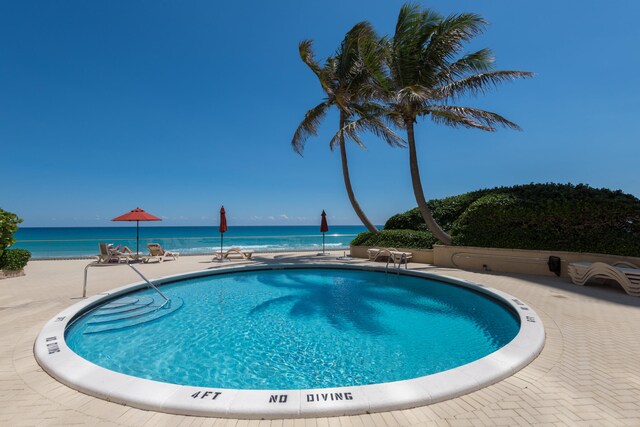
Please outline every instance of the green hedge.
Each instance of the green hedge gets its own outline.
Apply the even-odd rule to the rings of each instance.
[[[481,197],[469,206],[450,230],[455,245],[508,248],[552,250],[614,254],[629,256],[640,256],[640,200],[622,192],[603,189],[594,189],[584,185],[573,186],[569,185],[546,184],[514,187],[508,191],[504,189]]]
[[[532,184],[481,190],[442,199],[428,201],[435,220],[452,236],[454,245],[505,248],[555,250],[612,254],[631,256],[640,256],[640,200],[632,195],[606,189],[595,189],[586,185],[550,184]],[[381,233],[398,231],[394,238],[370,236],[368,232],[360,235],[351,243],[374,246],[397,246],[430,248],[435,242],[431,234],[423,241],[409,237],[409,230],[428,233],[418,208],[390,217]],[[414,244],[409,246],[407,240]]]
[[[5,249],[0,258],[0,270],[22,270],[27,264],[27,263],[31,257],[31,253],[27,250],[21,249]]]
[[[361,233],[350,243],[355,246],[366,246],[414,248],[431,248],[437,241],[430,232],[410,230],[381,230],[377,233],[365,232]]]
[[[461,195],[428,201],[428,205],[432,212],[434,218],[439,225],[445,230],[449,230],[461,214],[475,201],[491,190],[480,190]],[[384,227],[385,230],[403,229],[423,231],[428,231],[420,212],[417,207],[406,212],[394,215],[387,220]]]

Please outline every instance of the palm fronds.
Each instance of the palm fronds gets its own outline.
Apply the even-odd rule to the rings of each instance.
[[[487,90],[495,88],[501,83],[514,80],[518,78],[530,78],[534,76],[532,72],[505,70],[501,71],[494,71],[475,74],[446,84],[436,90],[438,98],[443,99],[454,99],[464,95],[469,95],[476,96],[480,94],[485,94]]]
[[[518,125],[495,113],[469,107],[439,105],[432,105],[424,109],[421,113],[431,115],[433,121],[437,123],[442,123],[452,127],[460,127],[475,128],[487,131],[495,131],[497,125],[516,130],[522,130]]]
[[[322,102],[315,107],[307,111],[304,118],[296,130],[292,139],[291,145],[295,152],[302,155],[306,141],[311,136],[316,136],[318,128],[322,120],[325,116],[331,105],[327,102]]]

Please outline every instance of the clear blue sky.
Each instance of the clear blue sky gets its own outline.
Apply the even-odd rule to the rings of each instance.
[[[358,20],[370,20],[381,34],[392,34],[401,2],[385,0],[265,1],[225,2],[201,1],[0,1],[0,207],[24,217],[23,226],[109,226],[109,219],[138,206],[165,219],[160,225],[217,225],[217,210],[224,203],[231,225],[316,224],[324,208],[332,224],[358,224],[343,188],[339,152],[329,152],[328,141],[338,125],[336,115],[328,116],[319,137],[309,140],[303,159],[289,148],[293,132],[307,110],[321,101],[323,94],[314,76],[299,59],[297,45],[302,39],[313,39],[319,60],[333,53],[346,33]],[[640,28],[637,24],[640,2],[633,0],[609,2],[554,1],[518,2],[489,0],[419,2],[443,13],[477,12],[492,23],[468,49],[488,47],[495,51],[497,68],[534,71],[537,77],[504,85],[484,97],[459,102],[502,114],[521,125],[524,132],[501,130],[495,133],[448,129],[423,120],[417,127],[419,158],[427,198],[443,197],[481,188],[536,182],[571,182],[622,190],[640,197],[638,117],[640,112]],[[375,223],[381,224],[392,214],[414,207],[406,150],[389,148],[373,137],[365,137],[368,151],[349,146],[353,186],[361,205]]]

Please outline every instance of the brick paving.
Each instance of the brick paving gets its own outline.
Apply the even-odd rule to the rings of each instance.
[[[410,268],[463,278],[508,292],[532,306],[542,319],[546,332],[546,345],[539,357],[516,374],[496,384],[457,398],[424,407],[381,413],[327,418],[274,420],[238,420],[181,416],[140,410],[90,397],[60,384],[41,369],[33,357],[33,343],[43,324],[64,308],[78,301],[82,291],[83,269],[88,260],[31,261],[24,277],[0,280],[0,326],[2,341],[0,348],[0,426],[54,426],[58,425],[127,426],[303,427],[324,426],[348,427],[379,426],[517,426],[521,425],[576,426],[640,426],[640,299],[626,295],[621,289],[602,285],[574,286],[565,278],[490,274],[438,268],[419,264],[409,264]],[[139,280],[126,266],[89,269],[89,295]],[[216,267],[209,257],[193,256],[159,264],[139,265],[142,272],[150,278]],[[319,262],[321,257],[293,253],[287,254],[255,255],[256,262]]]

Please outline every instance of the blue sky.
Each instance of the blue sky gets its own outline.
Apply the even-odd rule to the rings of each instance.
[[[290,149],[291,136],[306,111],[321,101],[323,94],[314,76],[299,59],[297,45],[302,39],[313,39],[319,60],[333,53],[348,30],[360,20],[370,20],[380,34],[392,34],[401,2],[382,0],[271,1],[220,2],[204,1],[4,1],[0,1],[0,160],[2,167],[0,206],[25,218],[24,226],[109,226],[110,219],[138,206],[165,219],[157,225],[217,225],[217,210],[224,203],[231,225],[290,225],[318,223],[323,208],[333,224],[357,224],[342,182],[339,153],[330,151],[327,144],[337,127],[337,115],[328,115],[319,136],[308,141],[303,159]],[[482,97],[458,102],[499,113],[518,123],[525,131],[501,130],[495,133],[449,129],[423,120],[417,127],[418,154],[427,198],[447,196],[481,188],[536,182],[570,182],[619,189],[640,197],[638,126],[640,85],[640,27],[636,24],[640,3],[634,0],[609,2],[558,1],[516,2],[487,0],[457,1],[418,2],[442,13],[477,12],[492,24],[468,49],[488,47],[495,51],[497,69],[516,69],[536,72],[536,78],[507,84]],[[389,148],[374,137],[366,136],[367,152],[351,144],[348,148],[353,186],[361,205],[374,222],[380,224],[393,214],[416,206],[410,183],[407,150]]]

